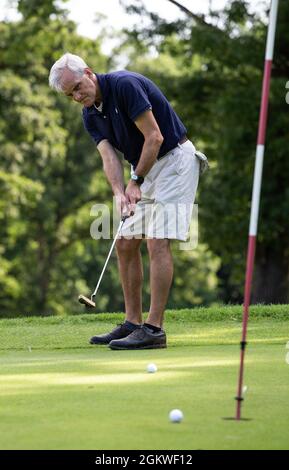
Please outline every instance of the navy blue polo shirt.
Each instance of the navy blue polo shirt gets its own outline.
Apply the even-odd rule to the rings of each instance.
[[[140,158],[144,142],[144,137],[137,127],[134,122],[138,117],[147,110],[152,110],[164,139],[158,157],[160,158],[173,149],[186,134],[187,130],[160,89],[149,79],[139,74],[126,71],[120,71],[107,74],[96,74],[103,98],[103,108],[101,113],[94,107],[83,107],[83,121],[86,129],[97,145],[104,139],[108,140],[112,146],[123,153],[124,157],[135,169]]]

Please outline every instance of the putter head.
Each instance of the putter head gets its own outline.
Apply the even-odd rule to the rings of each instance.
[[[95,308],[96,306],[96,304],[90,299],[82,295],[80,295],[78,299],[80,303],[84,305],[88,308]]]

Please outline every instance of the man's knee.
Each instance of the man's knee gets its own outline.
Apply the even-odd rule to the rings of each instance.
[[[136,239],[128,239],[122,238],[117,240],[116,245],[117,252],[119,256],[123,255],[127,256],[134,255],[139,250],[142,240]]]
[[[147,245],[150,258],[160,257],[159,256],[163,257],[170,254],[170,240],[166,239],[151,239],[147,241]]]

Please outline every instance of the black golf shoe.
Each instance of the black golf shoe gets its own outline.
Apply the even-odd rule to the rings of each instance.
[[[94,336],[89,340],[90,344],[97,345],[104,345],[108,344],[113,340],[118,340],[124,338],[125,338],[129,335],[135,330],[140,328],[140,326],[127,322],[125,322],[125,323],[117,325],[117,327],[110,332],[109,333],[96,336]]]
[[[155,333],[149,328],[144,325],[135,330],[125,338],[121,339],[112,340],[109,344],[109,348],[113,350],[124,350],[147,349],[154,349],[165,348],[167,347],[166,340],[166,336],[165,331],[161,330]]]

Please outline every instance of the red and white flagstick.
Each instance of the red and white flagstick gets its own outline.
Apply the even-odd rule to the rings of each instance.
[[[244,361],[245,355],[248,322],[249,318],[249,311],[254,265],[256,246],[261,189],[262,181],[263,165],[266,133],[270,87],[271,75],[275,38],[278,8],[278,4],[279,0],[272,0],[270,13],[269,24],[267,39],[266,53],[263,82],[262,98],[261,105],[255,167],[251,214],[249,235],[247,259],[243,321],[243,331],[241,345],[241,354],[239,380],[236,400],[237,400],[236,420],[241,420],[241,406],[244,399],[243,394]]]

